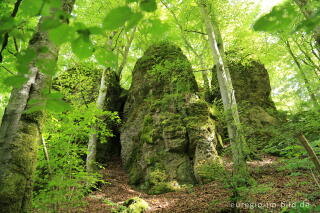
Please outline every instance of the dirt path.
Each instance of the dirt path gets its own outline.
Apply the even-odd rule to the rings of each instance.
[[[108,164],[106,169],[103,173],[109,183],[103,186],[100,191],[94,192],[87,197],[88,205],[83,210],[83,212],[98,213],[102,213],[111,212],[112,207],[106,204],[108,200],[116,203],[120,203],[132,197],[138,197],[142,198],[149,203],[150,208],[147,212],[177,212],[181,213],[186,212],[194,213],[209,212],[230,212],[230,199],[231,192],[222,185],[224,184],[212,182],[208,184],[196,186],[191,189],[177,192],[172,192],[159,195],[149,195],[136,190],[127,184],[129,179],[121,167],[119,161],[115,161]],[[279,165],[276,159],[268,157],[260,161],[249,162],[252,175],[258,183],[258,187],[249,193],[248,201],[241,204],[243,212],[247,212],[251,205],[256,205],[257,209],[259,205],[264,205],[263,209],[268,209],[267,212],[277,212],[283,207],[294,204],[296,202],[304,202],[307,204],[320,205],[320,196],[311,176],[306,173],[296,176],[290,176],[289,172],[276,170]],[[263,212],[258,208],[256,212]]]

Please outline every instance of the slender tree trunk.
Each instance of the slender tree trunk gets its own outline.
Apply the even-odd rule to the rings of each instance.
[[[291,46],[288,40],[287,40],[283,42],[285,43],[285,44],[289,53],[293,59],[295,63],[298,68],[299,72],[300,73],[302,78],[304,82],[310,97],[314,106],[315,107],[319,107],[319,104],[315,94],[314,93],[312,89],[309,81],[306,75],[299,62],[297,58],[294,54],[292,50]]]
[[[137,29],[135,26],[134,28],[129,36],[127,46],[126,44],[125,49],[123,55],[123,59],[121,64],[117,70],[117,74],[119,77],[120,80],[120,77],[125,66],[126,66],[129,52],[131,46]]]
[[[48,151],[46,143],[43,135],[41,135],[41,139],[44,153],[46,161],[47,161],[48,172],[51,178],[52,172],[52,170],[50,164],[50,160]]]
[[[28,77],[28,81],[19,89],[13,89],[9,102],[5,110],[0,129],[0,213],[20,213],[28,212],[30,209],[32,190],[32,178],[36,163],[38,144],[41,144],[41,121],[43,116],[42,112],[27,114],[22,113],[30,107],[27,101],[33,98],[41,97],[41,91],[47,87],[50,76],[43,74],[35,64],[36,60],[57,60],[58,49],[53,43],[48,40],[48,36],[46,32],[41,32],[40,29],[43,19],[49,17],[43,17],[39,23],[37,31],[31,40],[29,48],[33,50],[38,54],[36,59],[29,65],[30,69],[30,73]],[[65,11],[70,13],[75,0],[65,0],[63,7]],[[48,48],[49,52],[44,53],[40,50],[44,47]]]
[[[222,42],[219,45],[217,38],[221,37],[220,33],[221,32],[217,31],[218,27],[217,23],[213,23],[215,25],[216,33],[214,30],[211,19],[208,14],[206,1],[200,1],[199,5],[201,10],[202,15],[205,22],[213,57],[216,64],[218,81],[225,111],[227,120],[227,125],[229,137],[231,142],[233,158],[235,183],[235,189],[236,189],[240,186],[244,186],[247,182],[247,178],[249,177],[245,160],[244,148],[245,144],[245,139],[241,127],[234,91],[229,70],[226,63]],[[235,190],[234,199],[237,199],[238,194],[236,190]]]
[[[320,161],[315,152],[308,141],[302,133],[301,133],[297,135],[298,140],[299,140],[305,149],[308,153],[310,157],[313,162],[318,173],[319,175],[320,173]]]
[[[107,69],[103,72],[96,106],[98,109],[114,111],[119,110],[119,107],[111,106],[115,104],[119,106],[119,103],[113,103],[119,101],[120,97],[119,91],[120,87],[120,77],[122,72],[124,68],[127,63],[128,54],[133,41],[136,30],[136,26],[132,31],[128,39],[128,42],[124,50],[122,63],[120,65],[115,71],[110,68]],[[86,168],[87,172],[91,173],[96,171],[97,152],[98,140],[98,134],[94,133],[89,135],[88,148],[88,153],[86,161]],[[93,131],[96,132],[99,130],[97,126],[93,126]],[[112,38],[108,42],[108,46],[111,47],[112,45]],[[115,94],[111,94],[116,90]],[[117,98],[111,98],[115,96]]]
[[[97,132],[99,130],[97,126],[93,126],[92,128],[95,133],[91,134],[89,137],[88,148],[88,152],[86,162],[86,166],[87,172],[92,173],[96,171],[96,156],[98,135]],[[96,106],[97,108],[102,110],[104,106],[105,101],[107,92],[107,85],[105,80],[106,78],[106,71],[103,71],[102,75],[101,80],[98,98],[97,99]]]

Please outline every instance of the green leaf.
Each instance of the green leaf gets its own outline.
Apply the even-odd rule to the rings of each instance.
[[[253,29],[256,31],[274,32],[291,31],[294,23],[299,15],[299,14],[295,9],[293,5],[289,2],[285,2],[287,3],[277,6],[274,7],[271,12],[261,17],[257,20],[253,26]]]
[[[47,0],[47,1],[49,4],[51,8],[62,8],[62,0]]]
[[[125,25],[126,21],[128,21],[131,17],[133,13],[131,9],[127,6],[123,6],[125,7],[119,7],[112,10],[110,12],[105,18],[103,22],[103,25],[105,29],[110,30],[114,30]]]
[[[53,29],[48,32],[49,38],[52,41],[57,45],[60,45],[64,43],[72,40],[74,36],[75,33],[72,27],[71,27],[67,24],[63,24]]]
[[[142,0],[140,4],[140,8],[144,11],[149,12],[153,12],[157,9],[157,5],[156,0]]]
[[[62,99],[64,97],[63,94],[62,94],[58,92],[54,92],[47,95],[48,100],[49,99]]]
[[[62,9],[62,0],[44,0],[45,2],[45,3],[42,9],[41,14],[43,16],[52,16],[52,11],[54,11],[54,16],[59,17],[63,17],[65,15]]]
[[[27,82],[28,79],[23,76],[19,75],[15,76],[12,76],[8,77],[3,80],[3,84],[8,85],[6,86],[11,86],[15,88],[20,88],[23,84]]]
[[[45,108],[44,104],[40,103],[36,103],[38,104],[31,107],[24,111],[24,113],[29,114],[40,111],[43,111]]]
[[[157,19],[150,19],[152,20],[147,20],[145,23],[145,28],[141,31],[145,33],[150,33],[154,39],[158,39],[163,38],[164,34],[170,29],[169,25],[165,23],[162,23],[161,20]]]
[[[126,29],[127,31],[131,29],[137,25],[143,17],[143,14],[141,13],[134,13],[131,17],[127,24]]]
[[[23,15],[28,16],[34,16],[38,15],[39,12],[42,6],[43,2],[42,0],[23,0],[21,5],[20,7],[23,14]]]
[[[28,48],[17,55],[17,67],[16,65],[17,71],[21,74],[27,74],[29,71],[29,65],[36,56],[36,55],[35,51],[29,48]]]
[[[47,94],[43,93],[41,98],[39,99],[31,99],[28,103],[31,107],[24,112],[27,113],[31,113],[44,110],[47,110],[54,113],[60,113],[70,109],[71,108],[69,103],[65,102],[63,99],[64,96],[60,93],[59,92],[55,92],[53,93]]]
[[[84,59],[90,57],[93,53],[93,46],[90,40],[91,39],[86,38],[82,35],[80,35],[76,40],[72,41],[71,45],[73,53],[81,59]]]
[[[102,48],[101,48],[96,51],[95,52],[95,57],[98,62],[102,65],[109,67],[116,68],[118,63],[118,57],[111,51],[106,50]]]
[[[10,31],[14,28],[16,24],[14,18],[12,17],[0,17],[0,31],[1,31],[5,32]]]
[[[103,33],[103,32],[102,28],[98,27],[89,27],[88,29],[91,34],[93,34],[98,35]]]
[[[38,59],[36,62],[36,64],[40,72],[51,75],[52,76],[56,73],[57,69],[56,59]]]
[[[57,112],[55,113],[63,112],[70,109],[71,108],[69,104],[63,100],[63,96],[64,97],[61,93],[57,92],[55,92],[47,95],[46,109],[50,110],[48,111]]]
[[[56,28],[63,23],[60,22],[62,21],[56,18],[51,18],[45,17],[43,20],[43,21],[40,26],[40,28],[42,31],[46,31],[51,29]]]

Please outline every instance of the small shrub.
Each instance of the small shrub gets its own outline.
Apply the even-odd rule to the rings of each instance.
[[[227,173],[224,167],[221,165],[215,162],[211,162],[213,163],[206,163],[198,167],[198,174],[205,184],[206,183],[213,181],[225,181],[227,176]]]
[[[88,135],[93,133],[90,125],[94,124],[99,126],[99,132],[93,132],[105,136],[112,136],[111,132],[108,127],[100,117],[105,116],[111,120],[117,120],[118,118],[116,114],[109,112],[105,112],[96,108],[94,104],[90,104],[88,109],[84,106],[78,106],[67,112],[62,114],[47,114],[46,124],[42,132],[44,141],[48,152],[48,158],[42,150],[45,148],[42,143],[41,149],[39,152],[37,169],[35,175],[33,207],[37,210],[45,212],[64,212],[71,208],[75,208],[84,205],[83,198],[101,179],[100,174],[88,174],[85,170],[85,157],[87,153],[87,147]]]

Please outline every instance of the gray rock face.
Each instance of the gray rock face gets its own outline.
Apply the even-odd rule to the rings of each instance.
[[[179,48],[169,43],[161,43],[148,48],[143,57],[138,60],[134,69],[132,83],[125,106],[124,115],[126,119],[121,131],[121,155],[124,167],[128,170],[130,183],[136,185],[150,193],[162,193],[180,188],[184,184],[192,184],[205,181],[203,169],[211,166],[215,168],[221,163],[216,151],[217,138],[216,123],[212,118],[212,111],[209,105],[204,101],[200,100],[196,94],[198,89],[190,64]]]

